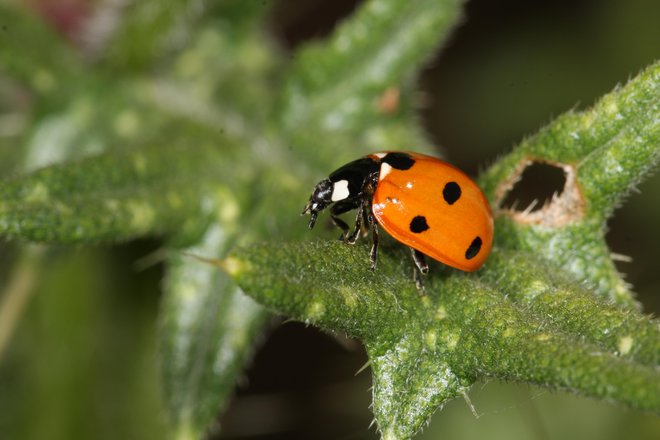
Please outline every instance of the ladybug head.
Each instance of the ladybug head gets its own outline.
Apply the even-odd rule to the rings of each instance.
[[[312,229],[315,223],[319,212],[326,208],[329,204],[333,203],[332,197],[333,191],[333,184],[329,179],[325,179],[317,184],[309,200],[301,214],[302,215],[310,213],[311,217],[309,224],[309,228]]]

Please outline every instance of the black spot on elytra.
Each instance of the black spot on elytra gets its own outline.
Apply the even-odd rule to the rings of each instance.
[[[478,235],[472,242],[468,248],[465,253],[465,258],[469,260],[470,259],[474,258],[479,252],[481,248],[482,244],[482,240]]]
[[[462,192],[461,187],[455,182],[451,181],[446,184],[443,190],[443,197],[446,203],[450,205],[454,204],[461,196]]]
[[[403,153],[388,153],[383,157],[382,162],[385,162],[393,168],[399,170],[408,170],[414,165],[415,161],[409,154]]]
[[[424,216],[415,216],[412,220],[409,227],[410,231],[414,233],[421,233],[429,229],[426,219]]]

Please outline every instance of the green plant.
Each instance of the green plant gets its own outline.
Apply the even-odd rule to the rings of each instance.
[[[247,3],[236,0],[209,6],[208,20],[188,9],[187,2],[137,4],[103,57],[88,71],[82,59],[26,13],[2,4],[0,12],[8,23],[0,53],[4,75],[34,94],[33,106],[20,114],[25,128],[9,141],[28,146],[20,154],[5,153],[6,169],[24,169],[0,183],[0,231],[5,237],[54,244],[116,243],[146,236],[162,236],[167,271],[160,315],[162,382],[174,438],[200,438],[231,394],[269,310],[360,339],[367,348],[374,377],[374,414],[383,439],[410,438],[446,400],[465,394],[477,378],[488,377],[534,383],[553,389],[564,389],[652,412],[660,411],[660,336],[657,321],[644,315],[614,267],[604,240],[604,223],[624,197],[657,162],[660,150],[660,64],[653,65],[585,111],[565,113],[480,174],[479,180],[497,213],[496,246],[486,267],[475,275],[435,270],[427,282],[428,295],[420,298],[410,278],[411,264],[394,248],[382,252],[377,273],[366,271],[366,247],[308,240],[297,216],[313,183],[335,166],[387,145],[406,145],[427,152],[431,149],[415,117],[415,75],[459,19],[460,1],[369,0],[327,40],[306,45],[290,63],[264,36],[259,23],[266,9],[260,2]],[[534,214],[499,209],[508,190],[526,166],[536,160],[564,169],[567,181],[560,197]],[[45,261],[42,250],[21,247],[14,281],[34,271]],[[170,34],[188,13],[188,28],[199,27],[184,50]],[[400,91],[400,106],[392,113],[377,104],[387,89]],[[9,37],[34,46],[7,44]],[[151,65],[167,66],[153,75]],[[192,256],[214,259],[215,266]],[[44,157],[55,164],[42,168]],[[140,44],[130,44],[138,33]]]

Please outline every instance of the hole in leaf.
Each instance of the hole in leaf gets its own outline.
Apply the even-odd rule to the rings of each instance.
[[[527,212],[532,212],[540,210],[541,208],[552,201],[554,195],[559,196],[562,194],[566,183],[566,176],[565,171],[561,168],[547,163],[539,162],[533,162],[525,168],[518,180],[504,198],[501,204],[502,208],[514,211]]]

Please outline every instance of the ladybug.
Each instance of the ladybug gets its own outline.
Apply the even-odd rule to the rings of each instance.
[[[425,255],[457,269],[472,272],[481,267],[490,253],[493,235],[493,220],[488,202],[479,187],[464,173],[450,164],[431,156],[408,152],[387,151],[371,154],[351,162],[336,170],[316,185],[308,202],[301,214],[310,214],[309,229],[313,228],[319,212],[331,205],[330,213],[333,223],[343,231],[340,240],[353,245],[362,231],[372,233],[372,246],[370,255],[371,269],[376,267],[379,236],[379,225],[398,241],[409,247],[416,267],[415,280],[418,288],[422,288],[421,274],[429,273]],[[338,215],[357,209],[353,232]]]

